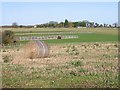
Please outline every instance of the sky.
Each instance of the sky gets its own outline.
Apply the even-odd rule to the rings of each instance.
[[[119,0],[118,6],[119,10],[118,8],[118,26],[120,26],[120,2]]]
[[[0,0],[3,2],[118,2],[120,0]]]
[[[80,21],[85,20],[92,21],[100,23],[105,23],[112,24],[116,22],[118,22],[118,3],[116,2],[3,2],[2,5],[2,25],[12,25],[13,22],[17,22],[19,26],[20,25],[30,25],[46,23],[50,21],[55,21],[62,22],[66,19],[68,19],[68,21]]]

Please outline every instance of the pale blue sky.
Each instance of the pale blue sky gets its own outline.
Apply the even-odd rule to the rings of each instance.
[[[3,2],[118,2],[120,0],[0,0]]]
[[[46,23],[50,21],[56,21],[60,22],[65,20],[63,19],[67,19],[70,21],[78,21],[87,20],[96,22],[101,23],[107,23],[111,24],[117,22],[118,22],[118,3],[116,2],[73,2],[75,3],[71,2],[36,2],[3,2],[2,5],[2,24],[5,25],[10,25],[14,22],[17,22],[20,26],[20,24],[25,25],[37,24]]]
[[[118,6],[119,10],[118,8],[118,24],[120,27],[120,2],[119,0]]]

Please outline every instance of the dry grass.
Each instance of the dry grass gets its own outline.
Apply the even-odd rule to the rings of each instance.
[[[5,31],[3,30],[10,30],[16,32],[30,32],[34,33],[32,32],[43,31],[47,31],[45,32],[51,31],[55,31],[53,32],[58,31],[56,32],[60,31],[65,32],[63,31],[72,32],[87,32],[98,33],[107,34],[111,34],[115,35],[118,34],[118,29],[116,28],[21,28],[23,29],[19,28],[4,28],[1,30]]]
[[[41,58],[33,59],[25,58],[22,53],[23,53],[22,49],[21,48],[18,52],[17,49],[13,50],[8,50],[5,52],[3,52],[3,55],[9,55],[13,56],[13,60],[6,65],[6,64],[7,63],[3,64],[3,69],[5,69],[5,71],[3,73],[3,78],[5,78],[5,80],[3,82],[3,86],[6,87],[11,87],[12,83],[9,85],[6,84],[8,83],[6,80],[10,77],[6,75],[7,67],[12,67],[8,65],[12,65],[14,66],[19,65],[27,69],[25,69],[25,72],[21,67],[21,71],[22,69],[24,73],[22,73],[23,76],[27,74],[28,75],[28,79],[23,80],[21,79],[22,83],[23,82],[33,77],[32,85],[29,83],[28,85],[24,85],[21,83],[18,84],[18,87],[44,87],[117,87],[118,85],[117,81],[118,69],[117,65],[118,63],[118,55],[117,57],[118,49],[118,44],[114,42],[115,43],[91,43],[69,44],[51,45],[50,48],[50,56],[46,58]],[[78,54],[70,54],[72,51],[76,51],[77,49]],[[72,50],[68,50],[68,46],[69,47],[72,46]],[[15,83],[12,87],[17,87]],[[17,74],[16,76],[13,78],[17,78]],[[43,81],[47,83],[42,83]],[[14,74],[15,72],[17,72],[15,69]],[[34,81],[34,80],[38,80],[39,81]],[[45,79],[46,77],[47,79],[47,80]],[[13,81],[11,81],[8,82],[12,82]],[[18,80],[17,83],[19,82]],[[27,83],[29,82],[28,80]],[[53,82],[58,82],[56,83]],[[87,83],[92,83],[90,84]]]
[[[10,49],[5,52],[3,52],[3,56],[5,53],[5,55],[9,55],[9,54],[15,58],[13,59],[12,63],[16,62],[16,63],[20,62],[18,63],[22,63],[24,64],[25,62],[30,63],[34,62],[33,64],[35,67],[37,62],[38,66],[45,64],[51,64],[56,65],[56,64],[68,62],[74,59],[78,59],[83,61],[87,65],[88,62],[105,62],[107,59],[107,61],[113,63],[111,62],[115,62],[114,60],[118,61],[117,60],[117,54],[118,50],[117,43],[96,43],[98,44],[94,43],[89,44],[87,43],[82,43],[84,44],[80,43],[82,44],[66,44],[54,45],[50,46],[50,53],[49,57],[45,58],[41,58],[31,59],[24,57],[25,53],[24,55],[24,50],[21,48],[18,52],[18,49],[12,50],[14,49]],[[73,53],[75,52],[78,52],[78,54]],[[117,65],[117,62],[116,63]],[[29,64],[28,65],[29,67]]]

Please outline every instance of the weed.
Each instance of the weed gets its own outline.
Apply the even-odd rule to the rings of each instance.
[[[76,50],[75,46],[73,46],[71,47],[72,51],[76,51]]]
[[[77,73],[75,71],[71,71],[70,74],[70,75],[77,76]]]
[[[70,46],[67,46],[67,48],[66,52],[69,52]]]
[[[82,59],[84,59],[83,55],[81,58]]]
[[[16,50],[19,51],[19,48]]]
[[[106,54],[103,54],[103,57],[108,58],[110,58],[110,56]]]
[[[6,63],[12,61],[11,57],[6,55],[7,56],[3,56],[3,61]]]
[[[98,46],[100,45],[97,43],[93,45]]]
[[[115,43],[114,47],[118,48],[118,45],[116,44]]]
[[[32,33],[34,31],[29,31],[29,33]]]
[[[72,61],[71,64],[76,67],[81,66],[84,64],[80,61]]]
[[[84,73],[88,71],[82,68],[79,68],[78,70],[79,72],[83,72]]]
[[[108,49],[106,50],[109,50],[109,46],[105,47]]]
[[[68,46],[66,52],[67,52],[71,55],[78,55],[79,53],[79,52],[75,46]]]
[[[3,52],[6,52],[5,48],[4,50],[3,48]]]

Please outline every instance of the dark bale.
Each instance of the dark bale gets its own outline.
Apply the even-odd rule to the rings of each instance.
[[[57,39],[61,39],[61,36],[58,36]]]

